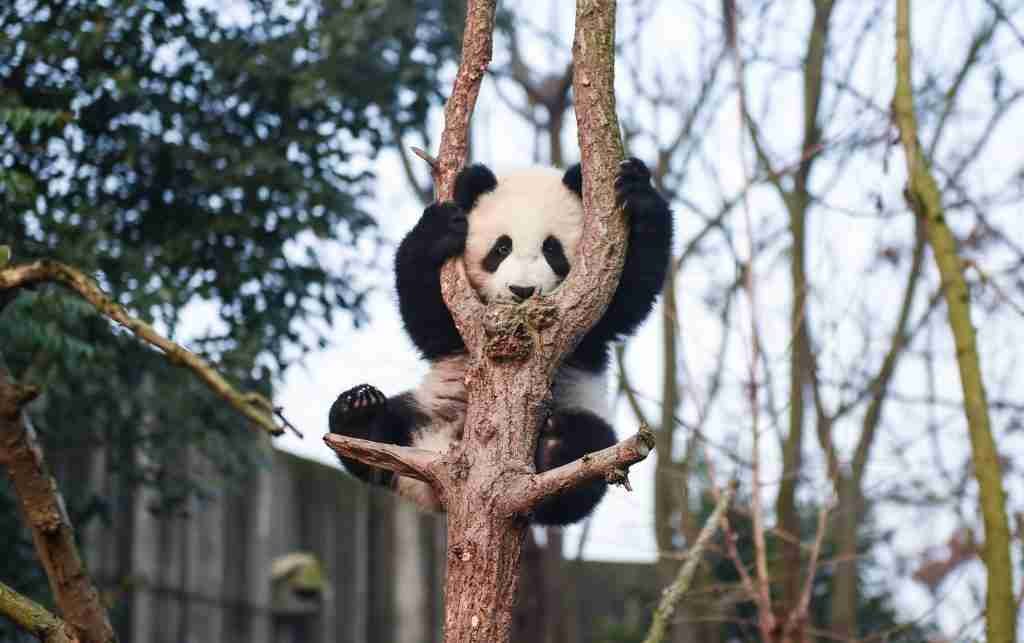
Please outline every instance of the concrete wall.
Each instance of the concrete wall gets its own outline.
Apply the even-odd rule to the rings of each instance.
[[[150,492],[128,492],[115,488],[115,479],[106,475],[102,456],[93,459],[88,476],[112,503],[112,525],[93,524],[83,533],[84,549],[90,568],[113,605],[113,617],[121,640],[160,643],[284,643],[292,640],[307,643],[432,643],[440,639],[439,598],[442,593],[436,539],[441,532],[438,518],[420,514],[383,490],[374,490],[329,467],[274,450],[271,465],[259,471],[238,490],[189,507],[188,516],[158,516],[149,510],[155,499]],[[311,551],[321,561],[331,586],[318,614],[290,618],[275,612],[271,594],[270,566],[275,557],[295,551]]]
[[[80,453],[56,464],[61,486],[86,483],[111,502],[110,524],[94,520],[81,534],[86,561],[112,607],[112,618],[122,643],[439,643],[443,619],[444,523],[439,517],[420,513],[385,490],[371,488],[330,467],[271,450],[270,463],[232,491],[220,491],[211,501],[190,503],[186,515],[160,516],[151,511],[156,499],[152,492],[118,488],[117,478],[109,474],[104,457]],[[537,604],[539,587],[544,585],[527,550],[516,618],[517,643],[538,643],[544,619],[561,619],[559,643],[603,643],[611,631],[641,631],[658,596],[653,565],[562,561],[559,605]],[[302,618],[286,617],[274,609],[270,573],[273,559],[295,551],[313,552],[322,563],[331,587],[318,613]],[[195,470],[201,459],[177,463]]]

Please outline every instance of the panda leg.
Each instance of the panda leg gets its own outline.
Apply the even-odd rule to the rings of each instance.
[[[537,472],[549,470],[576,460],[587,454],[612,446],[617,442],[614,431],[603,419],[586,410],[557,410],[544,427],[539,439],[535,462]],[[547,525],[564,525],[576,522],[590,514],[602,498],[607,488],[605,480],[595,480],[564,492],[546,501],[534,510],[533,519],[535,523]]]
[[[330,409],[329,426],[332,433],[368,440],[405,446],[410,444],[412,431],[421,420],[421,413],[416,409],[412,396],[408,393],[389,398],[370,384],[361,384],[340,394]],[[376,468],[344,456],[338,456],[348,471],[364,481],[381,485],[390,485],[394,475],[390,472]]]

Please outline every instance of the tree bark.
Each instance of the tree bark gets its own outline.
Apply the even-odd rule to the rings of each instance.
[[[1009,643],[1016,640],[1016,607],[1013,591],[1013,567],[1009,548],[1011,544],[1001,466],[990,423],[988,405],[971,317],[970,300],[962,262],[958,254],[956,240],[946,222],[940,192],[919,141],[911,78],[912,66],[910,11],[910,0],[897,0],[896,48],[897,80],[893,106],[907,165],[907,198],[915,214],[924,221],[928,240],[941,277],[949,322],[954,337],[975,476],[978,482],[985,536],[983,556],[987,571],[986,618],[986,639],[991,643]]]
[[[18,593],[4,583],[0,582],[0,612],[23,630],[38,638],[45,643],[75,643],[79,639],[67,624],[49,612],[36,602]]]
[[[76,545],[74,531],[55,481],[51,476],[35,433],[25,420],[22,409],[36,394],[35,390],[11,382],[6,371],[0,367],[0,463],[6,468],[22,514],[31,532],[37,555],[46,573],[54,600],[63,618],[83,643],[106,643],[116,640],[106,611],[82,561]]]

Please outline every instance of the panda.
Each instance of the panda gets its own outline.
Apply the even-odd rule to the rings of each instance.
[[[469,357],[441,293],[439,272],[447,259],[461,255],[471,284],[485,302],[517,302],[551,293],[567,277],[578,257],[583,219],[581,167],[577,164],[564,172],[539,166],[497,177],[488,167],[478,164],[465,167],[456,178],[453,202],[432,203],[398,247],[394,266],[399,307],[405,329],[431,368],[418,388],[389,398],[367,383],[341,393],[329,411],[330,432],[352,437],[444,452],[461,438],[467,403],[464,381]],[[629,224],[628,250],[619,284],[606,312],[564,361],[553,381],[551,414],[541,429],[535,461],[536,471],[549,470],[616,443],[616,434],[606,419],[610,414],[606,382],[609,344],[632,333],[649,314],[666,276],[672,241],[672,219],[667,203],[652,186],[648,168],[636,158],[621,163],[615,185],[619,204],[625,208]],[[606,482],[598,479],[548,500],[533,512],[532,522],[545,525],[566,525],[588,516],[606,492]],[[426,509],[441,510],[439,500],[427,483],[374,468],[344,456],[340,457],[347,470],[365,481],[387,486]]]

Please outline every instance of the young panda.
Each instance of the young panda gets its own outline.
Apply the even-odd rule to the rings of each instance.
[[[549,293],[562,282],[578,258],[583,216],[581,166],[576,165],[564,173],[548,168],[532,168],[497,178],[487,167],[478,164],[467,167],[457,176],[454,202],[431,204],[401,244],[396,255],[396,281],[400,311],[407,332],[431,367],[419,388],[390,398],[366,383],[340,394],[329,412],[330,431],[358,438],[443,451],[461,438],[466,406],[464,379],[467,362],[465,347],[441,295],[439,272],[447,258],[462,255],[471,284],[485,301],[518,301]],[[564,362],[553,383],[553,411],[540,436],[535,463],[537,471],[549,470],[616,443],[615,433],[608,423],[606,377],[609,343],[633,332],[649,313],[664,281],[671,247],[672,221],[666,201],[652,188],[649,170],[638,159],[623,161],[616,182],[617,196],[629,220],[629,246],[620,282],[607,311]],[[538,507],[532,518],[535,523],[560,525],[575,522],[589,514],[605,494],[606,482],[599,480],[566,492]],[[427,509],[441,509],[429,485],[341,457],[350,472],[364,480],[390,486]]]

